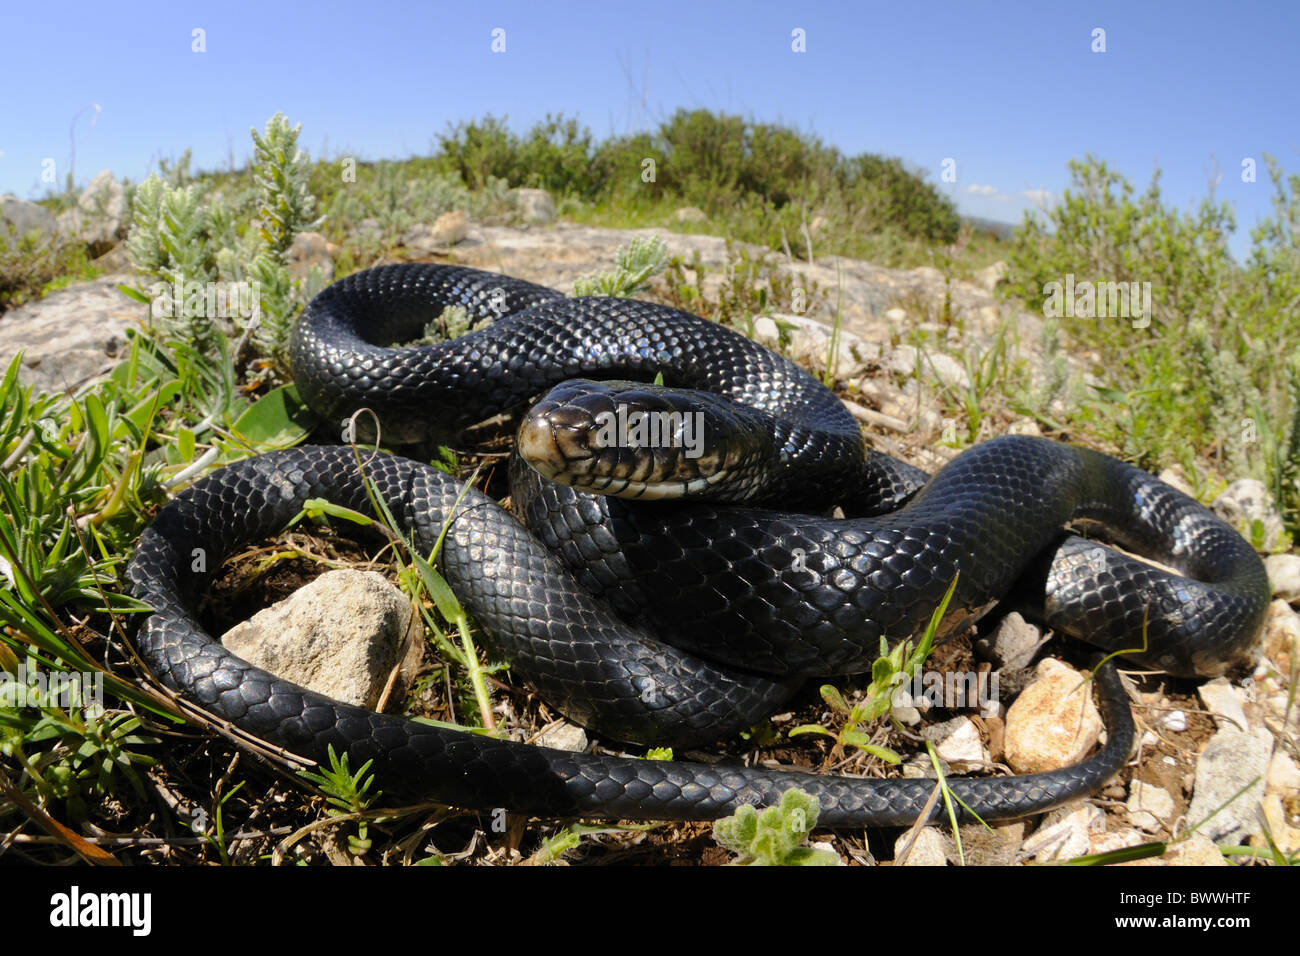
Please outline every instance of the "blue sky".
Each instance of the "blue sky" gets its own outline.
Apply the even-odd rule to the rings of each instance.
[[[302,144],[312,153],[373,159],[428,153],[447,124],[494,112],[520,132],[550,111],[576,116],[599,137],[647,129],[679,107],[704,107],[798,127],[849,153],[894,154],[921,168],[969,214],[1014,221],[1041,195],[1058,195],[1068,183],[1068,161],[1090,152],[1104,158],[1142,189],[1158,165],[1167,202],[1189,210],[1203,197],[1215,161],[1223,172],[1216,194],[1237,209],[1239,255],[1273,194],[1261,157],[1270,152],[1291,172],[1300,171],[1298,4],[1118,3],[679,3],[472,3],[322,2],[72,3],[56,6],[6,0],[0,11],[6,54],[0,65],[0,190],[33,199],[43,194],[42,161],[53,159],[60,184],[68,168],[72,127],[79,184],[104,167],[135,180],[190,146],[199,169],[244,162],[251,149],[247,130],[280,109],[303,128]],[[1241,182],[1242,158],[1258,161],[1258,182]],[[939,182],[944,159],[955,160],[956,183]],[[794,29],[806,31],[806,53],[791,50]],[[1091,51],[1095,28],[1105,29],[1105,53]],[[491,51],[495,28],[505,30],[505,52]],[[191,51],[195,28],[204,30],[205,53]]]

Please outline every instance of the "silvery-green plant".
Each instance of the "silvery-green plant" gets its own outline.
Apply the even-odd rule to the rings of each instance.
[[[250,198],[257,213],[256,229],[248,219],[246,205],[215,191],[207,195],[198,184],[175,185],[189,176],[182,161],[169,172],[172,184],[152,174],[135,192],[128,248],[135,266],[145,280],[136,297],[155,305],[159,295],[170,296],[177,283],[253,283],[256,307],[249,315],[233,309],[230,316],[211,315],[196,302],[172,301],[169,308],[152,308],[154,325],[167,336],[187,343],[210,359],[222,356],[221,342],[228,337],[240,343],[251,342],[259,358],[252,365],[254,379],[287,372],[287,344],[299,308],[324,286],[323,276],[315,269],[302,280],[293,279],[288,272],[288,251],[298,233],[322,222],[314,217],[315,201],[307,185],[308,163],[297,145],[300,127],[294,127],[278,112],[267,124],[263,133],[251,130],[256,153],[252,172],[257,194]]]

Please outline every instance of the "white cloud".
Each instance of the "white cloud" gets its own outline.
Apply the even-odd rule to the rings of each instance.
[[[1054,202],[1056,197],[1048,191],[1043,189],[1032,189],[1023,191],[1023,196],[1035,204],[1044,205]]]
[[[968,192],[983,196],[994,196],[997,192],[996,186],[973,184],[967,187]]]

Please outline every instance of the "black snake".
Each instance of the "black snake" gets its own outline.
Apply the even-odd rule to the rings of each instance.
[[[716,414],[752,432],[762,455],[730,447],[685,461],[679,450],[661,455],[671,478],[648,477],[656,463],[574,438],[576,423],[622,401],[677,409],[680,395],[604,381],[568,383],[535,405],[522,431],[541,460],[605,458],[612,471],[594,481],[653,498],[673,484],[700,485],[707,468],[729,473],[716,501],[647,504],[594,495],[542,480],[534,470],[512,461],[512,500],[534,529],[531,533],[489,498],[432,467],[388,455],[371,456],[362,469],[426,555],[447,522],[439,566],[475,621],[543,697],[576,721],[619,740],[690,745],[743,730],[784,701],[805,677],[868,669],[883,637],[896,642],[921,630],[954,577],[958,580],[942,633],[968,626],[1021,581],[1039,591],[1047,623],[1112,651],[1136,646],[1148,619],[1149,651],[1137,659],[1176,674],[1215,674],[1242,660],[1261,623],[1269,594],[1261,560],[1239,535],[1193,500],[1114,458],[1044,440],[1010,436],[969,448],[933,478],[863,446],[858,427],[836,398],[795,364],[714,323],[665,307],[619,298],[570,299],[520,280],[458,267],[411,264],[367,270],[332,285],[313,301],[296,331],[291,359],[300,393],[328,419],[340,421],[362,406],[377,411],[387,437],[440,439],[579,377],[599,380],[662,377],[666,386],[711,391]],[[911,824],[935,787],[933,780],[856,778],[571,753],[493,739],[345,706],[252,667],[205,634],[193,608],[221,559],[245,542],[275,534],[313,496],[369,512],[363,473],[349,447],[303,447],[244,460],[200,480],[165,507],[142,537],[126,574],[132,593],[155,608],[136,636],[142,658],[165,683],[246,731],[321,762],[331,745],[358,766],[369,759],[385,793],[536,815],[668,819],[714,819],[797,786],[819,797],[824,826]],[[954,794],[986,820],[1036,813],[1099,787],[1128,759],[1133,723],[1116,673],[1106,664],[1095,681],[1109,739],[1093,758],[1071,768],[1019,777],[950,779]],[[497,321],[442,345],[394,349],[376,343],[410,340],[448,304]],[[1190,577],[1173,576],[1062,530],[1070,522],[1104,523],[1122,545],[1157,554]],[[190,570],[196,547],[208,555],[206,574]],[[824,518],[835,503],[857,518]],[[770,510],[797,500],[807,514]]]

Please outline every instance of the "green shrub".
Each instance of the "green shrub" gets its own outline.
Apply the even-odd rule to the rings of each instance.
[[[1275,189],[1274,216],[1253,231],[1253,251],[1246,266],[1233,261],[1226,243],[1235,226],[1230,207],[1205,199],[1193,213],[1181,213],[1162,202],[1158,173],[1139,197],[1124,177],[1090,156],[1071,165],[1072,184],[1045,222],[1030,214],[1013,237],[1009,258],[1009,289],[1035,308],[1047,309],[1050,283],[1081,282],[1150,283],[1152,311],[1143,319],[1060,317],[1060,330],[1073,346],[1096,354],[1095,373],[1104,384],[1076,416],[1141,466],[1152,471],[1178,460],[1192,473],[1197,458],[1212,457],[1228,478],[1255,477],[1270,485],[1293,533],[1300,527],[1300,357],[1295,348],[1295,302],[1300,283],[1300,176],[1284,180],[1271,160],[1269,164]]]

